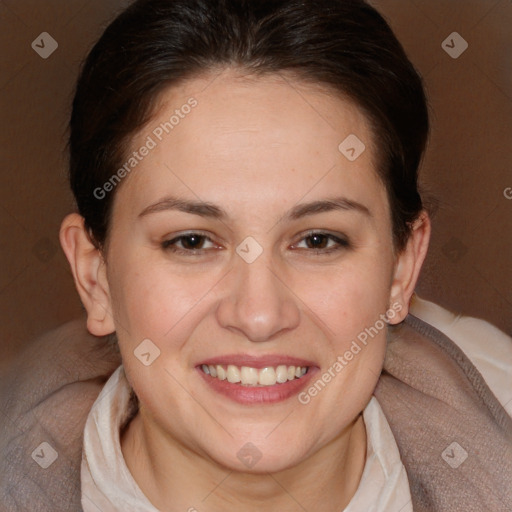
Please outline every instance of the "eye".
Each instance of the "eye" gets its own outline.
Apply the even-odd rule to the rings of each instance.
[[[189,254],[194,255],[207,249],[218,248],[218,246],[213,243],[209,237],[200,233],[192,232],[190,233],[182,234],[172,239],[164,241],[161,245],[163,249],[171,252]]]
[[[343,249],[349,248],[350,244],[347,239],[329,233],[319,232],[310,232],[299,241],[293,248],[306,249],[311,249],[314,251],[321,253],[329,253]]]

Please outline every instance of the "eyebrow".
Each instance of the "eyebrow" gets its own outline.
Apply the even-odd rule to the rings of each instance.
[[[177,197],[166,197],[145,208],[138,216],[141,217],[154,213],[172,210],[177,210],[182,212],[223,221],[228,219],[228,215],[223,209],[212,203],[200,201],[194,201],[176,198]],[[331,199],[317,200],[312,202],[299,204],[290,209],[281,220],[297,220],[307,216],[330,211],[351,211],[359,213],[369,217],[373,217],[371,211],[364,205],[356,201],[343,197],[336,197]]]
[[[296,220],[306,216],[324,212],[335,211],[337,210],[352,211],[363,214],[368,217],[372,217],[372,214],[366,206],[356,201],[343,197],[338,197],[330,199],[319,200],[308,203],[296,205],[285,215],[285,219],[292,220]]]

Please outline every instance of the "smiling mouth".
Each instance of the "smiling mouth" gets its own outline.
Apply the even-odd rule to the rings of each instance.
[[[303,378],[302,377],[308,372],[309,367],[305,366],[295,366],[279,365],[275,367],[269,366],[260,369],[246,366],[239,367],[235,365],[209,365],[203,364],[200,368],[206,375],[219,380],[226,380],[230,383],[245,386],[261,387],[272,386]]]

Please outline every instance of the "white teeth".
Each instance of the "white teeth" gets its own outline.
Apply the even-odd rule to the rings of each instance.
[[[276,376],[276,372],[274,368],[272,367],[268,367],[261,369],[259,373],[259,383],[264,386],[266,386],[275,385],[277,380]]]
[[[201,368],[204,373],[220,380],[227,380],[231,383],[239,383],[245,386],[272,386],[277,383],[281,384],[293,380],[300,378],[307,373],[309,367],[300,367],[281,365],[274,367],[267,367],[260,369],[245,366],[239,367],[232,365],[222,366],[224,365],[202,365]]]
[[[244,385],[257,385],[258,383],[258,370],[255,368],[249,367],[245,367],[245,366],[241,368],[241,383]]]
[[[287,382],[288,378],[288,370],[286,366],[284,365],[279,365],[276,370],[276,379],[278,383],[282,383]]]
[[[237,383],[241,381],[240,372],[240,371],[237,366],[232,365],[228,365],[227,370],[227,380],[231,383]]]

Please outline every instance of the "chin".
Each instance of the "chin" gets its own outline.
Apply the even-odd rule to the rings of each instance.
[[[300,445],[304,450],[304,444],[300,443],[296,447],[284,439],[277,443],[242,441],[244,442],[236,443],[237,447],[233,451],[211,454],[212,459],[218,464],[232,471],[256,475],[259,474],[276,473],[298,465],[306,458],[306,454],[302,452],[297,452]]]

